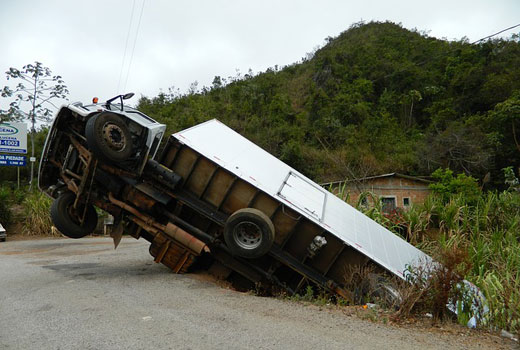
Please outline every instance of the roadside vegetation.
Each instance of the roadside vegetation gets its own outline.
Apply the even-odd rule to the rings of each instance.
[[[352,203],[356,208],[421,249],[443,265],[431,267],[431,272],[411,267],[407,283],[397,282],[403,299],[394,317],[405,318],[414,314],[422,315],[429,313],[436,319],[455,317],[446,306],[455,300],[463,300],[466,295],[466,303],[453,304],[453,310],[458,309],[458,321],[463,324],[467,323],[472,312],[469,308],[468,295],[461,287],[461,281],[465,279],[479,287],[486,299],[490,311],[481,314],[478,322],[480,326],[503,329],[520,334],[520,188],[512,167],[503,168],[507,190],[501,191],[482,191],[475,179],[463,174],[453,175],[453,171],[440,169],[434,172],[433,177],[438,181],[431,185],[432,194],[422,205],[414,205],[405,211],[399,211],[389,214],[383,212],[381,202],[371,193],[363,193],[357,203]],[[337,195],[349,202],[349,196],[343,188]],[[373,205],[366,207],[363,197],[371,197]],[[481,313],[483,305],[479,305]],[[377,300],[365,300],[372,302]]]
[[[59,235],[52,230],[52,223],[49,215],[51,200],[37,189],[31,190],[26,186],[18,189],[14,183],[5,182],[0,185],[0,222],[7,228],[8,234],[20,234],[30,236],[52,236]]]
[[[62,235],[52,229],[52,222],[49,214],[50,212],[51,199],[38,190],[28,191],[22,203],[24,217],[22,233],[25,235],[44,236],[60,236]]]

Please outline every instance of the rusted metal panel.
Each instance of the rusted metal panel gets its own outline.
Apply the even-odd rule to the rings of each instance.
[[[213,162],[211,162],[205,158],[201,157],[196,163],[196,165],[193,169],[189,178],[185,180],[185,186],[191,191],[199,197],[201,197],[211,179],[213,173],[217,167]]]
[[[173,170],[172,167],[173,163],[179,149],[179,147],[169,147],[167,151],[168,152],[165,152],[162,158],[162,164],[169,168]]]
[[[195,253],[200,254],[204,251],[209,253],[209,249],[206,244],[191,235],[177,226],[170,222],[165,226],[165,233],[172,238],[191,250]]]
[[[345,276],[350,273],[351,273],[350,269],[356,266],[364,266],[368,263],[370,259],[356,250],[351,247],[346,246],[338,257],[334,262],[330,268],[326,276],[336,281],[345,281]]]
[[[186,179],[196,161],[199,156],[192,150],[186,147],[182,147],[178,152],[173,162],[171,169],[172,170],[179,175],[184,179]]]
[[[156,202],[155,200],[134,188],[127,187],[124,194],[125,199],[130,202],[138,208],[146,211],[150,211]]]
[[[202,198],[204,200],[216,207],[218,207],[221,203],[226,194],[230,189],[235,179],[230,173],[224,170],[219,170],[213,177],[211,183],[207,188]]]
[[[284,250],[299,260],[303,260],[307,256],[308,252],[307,250],[309,246],[313,239],[323,231],[320,227],[309,221],[305,220],[300,223],[297,230],[291,236],[287,242],[284,246]]]
[[[290,237],[290,234],[295,231],[296,225],[298,225],[301,219],[301,215],[300,215],[291,209],[286,207],[282,204],[280,204],[275,212],[271,219],[276,229],[275,244],[282,246]]]
[[[149,250],[150,254],[156,259],[153,260],[157,263],[162,263],[171,269],[176,273],[186,273],[195,260],[195,256],[190,251],[178,244],[162,235],[158,234],[153,240]]]
[[[242,181],[237,181],[232,188],[232,189],[226,197],[225,201],[221,205],[221,210],[225,213],[230,214],[242,208],[246,208],[250,200],[255,194],[257,191],[253,186],[246,182]]]
[[[265,213],[267,216],[271,217],[279,205],[279,203],[264,193],[260,192],[256,195],[254,203],[252,203],[250,207],[258,209]]]
[[[309,265],[313,267],[320,272],[324,274],[328,272],[329,268],[334,262],[337,258],[339,254],[344,248],[345,244],[341,240],[327,232],[321,232],[319,236],[323,236],[326,239],[327,243],[318,253],[315,257],[308,262]]]

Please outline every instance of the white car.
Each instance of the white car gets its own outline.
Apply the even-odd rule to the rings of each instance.
[[[6,232],[6,231],[2,225],[1,223],[0,225],[0,242],[5,242],[7,237]]]

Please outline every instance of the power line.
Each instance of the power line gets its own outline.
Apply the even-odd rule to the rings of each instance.
[[[481,41],[488,39],[504,32],[508,31],[517,27],[520,27],[520,22],[519,24],[512,26],[508,28],[502,30],[498,32],[485,37],[471,43],[471,44],[475,44]]]
[[[143,0],[139,18],[136,32],[133,45],[132,52],[131,54],[128,68],[127,73],[123,90],[126,90],[126,87],[128,80],[133,59],[137,40],[140,27],[141,21],[146,0]]]
[[[117,93],[120,93],[120,87],[123,73],[127,50],[130,35],[133,19],[135,6],[136,0],[134,0],[133,3],[127,34],[125,45],[124,53],[121,65],[118,83],[117,89]]]

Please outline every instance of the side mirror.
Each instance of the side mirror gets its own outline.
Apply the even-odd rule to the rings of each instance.
[[[134,93],[130,92],[132,93],[128,93],[122,96],[122,99],[125,100],[132,98],[134,95]]]

